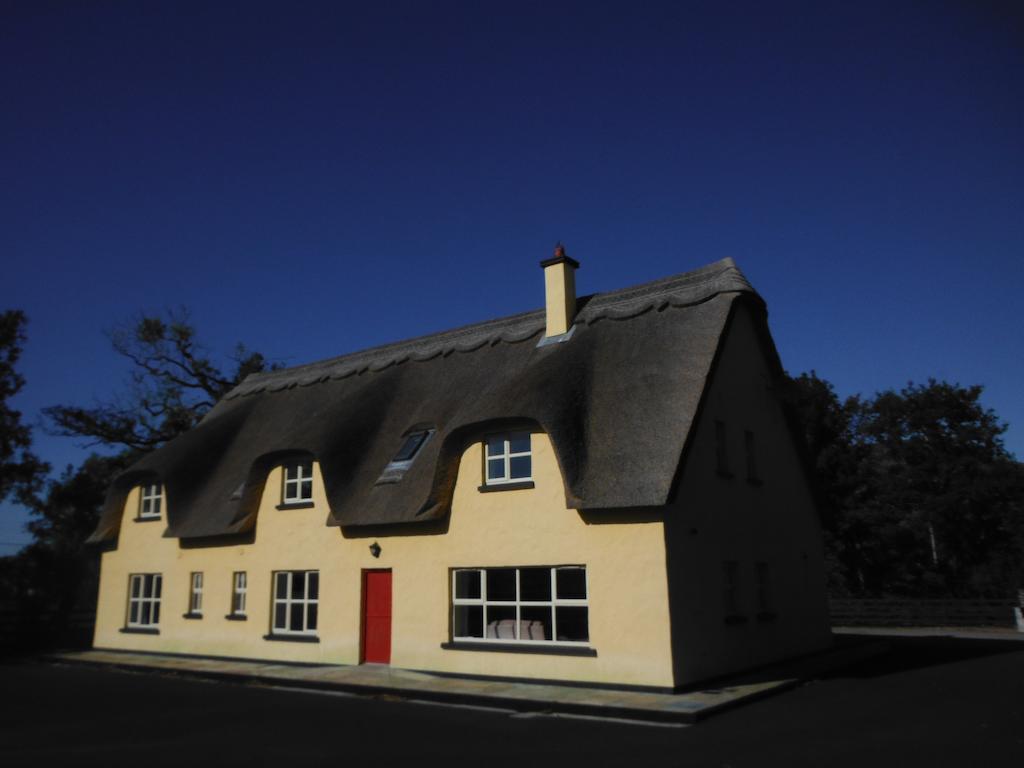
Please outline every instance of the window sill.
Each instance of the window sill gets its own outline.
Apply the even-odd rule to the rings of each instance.
[[[504,483],[485,484],[478,487],[478,491],[482,493],[531,489],[535,488],[535,483],[531,480],[523,481]]]
[[[735,614],[725,616],[724,623],[728,625],[739,625],[748,623],[748,617],[744,615]]]
[[[277,505],[275,509],[282,510],[289,510],[313,508],[316,504],[312,501],[299,501],[297,502],[284,502]]]
[[[121,633],[138,634],[158,635],[161,632],[156,628],[134,627],[124,627],[119,630]]]
[[[586,646],[579,646],[559,645],[539,642],[535,644],[518,643],[450,641],[441,643],[440,647],[444,650],[506,652],[515,653],[594,657],[598,655],[596,649]]]
[[[182,618],[191,620],[198,619],[203,619],[203,613],[189,612],[182,615]]]
[[[320,641],[318,637],[314,635],[301,635],[297,634],[293,635],[281,634],[268,634],[263,636],[263,640],[308,643],[319,643]]]
[[[765,623],[776,622],[777,614],[773,612],[759,612],[756,616],[756,620],[761,623]]]
[[[236,621],[247,621],[247,615],[243,614],[229,614],[225,616],[225,620]]]
[[[162,516],[156,515],[158,516],[147,516],[145,517],[137,516],[133,518],[133,522],[143,523],[146,522],[158,522],[162,520]]]

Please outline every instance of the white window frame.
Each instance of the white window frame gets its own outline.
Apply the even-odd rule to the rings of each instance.
[[[467,568],[453,568],[451,572],[452,642],[512,644],[554,646],[590,647],[589,630],[590,626],[589,605],[589,575],[585,565],[572,565],[542,566],[522,566]],[[558,640],[557,607],[583,607],[588,609],[587,622],[588,640]],[[546,601],[529,601],[521,599],[520,570],[549,567],[551,582],[551,599]],[[522,611],[523,607],[550,607],[551,640],[543,639],[521,638],[520,633],[522,626]],[[514,601],[488,601],[486,572],[499,570],[515,570],[516,593]],[[456,635],[455,606],[482,606],[483,637]],[[514,638],[501,638],[487,637],[489,607],[505,609],[515,607]],[[585,598],[558,598],[556,574],[561,570],[582,570],[584,574]],[[456,581],[458,572],[480,572],[480,598],[457,598]]]
[[[246,616],[247,586],[247,571],[237,571],[233,573],[232,580],[231,616]]]
[[[291,504],[313,502],[313,462],[310,460],[293,462],[284,465],[282,479],[282,503]],[[309,495],[305,496],[302,492],[303,485],[309,482]]]
[[[486,486],[526,482],[532,481],[532,434],[527,431],[517,431],[506,433],[489,435],[484,441],[484,480]],[[530,457],[530,473],[526,476],[511,478],[511,459],[521,457]],[[529,443],[529,447],[526,451],[512,452],[511,447],[511,439],[525,435]],[[496,459],[503,459],[503,476],[495,478],[490,477],[490,462]],[[491,454],[490,441],[497,438],[503,440],[502,453]]]
[[[191,615],[202,615],[203,583],[203,572],[191,572],[190,577],[190,596],[188,613]]]
[[[316,636],[319,623],[319,570],[314,570],[272,571],[272,600],[270,621],[271,625],[271,635],[306,636]],[[293,580],[300,574],[304,580],[303,597],[295,598],[291,597]],[[295,610],[301,610],[303,614],[302,629],[296,630],[290,629],[292,615]],[[309,581],[312,574],[316,574],[317,588],[317,597],[309,598]],[[317,627],[309,628],[309,608],[312,605],[317,607]],[[277,607],[281,604],[285,605],[284,626],[279,628],[276,623],[277,613]],[[283,597],[278,595],[278,584],[280,575],[285,576],[285,593]]]
[[[162,573],[134,573],[129,575],[128,596],[128,608],[126,618],[126,626],[130,628],[151,629],[159,626],[159,620],[162,585]],[[143,621],[143,606],[149,604],[149,621]],[[150,586],[150,595],[145,595],[145,587],[148,579]],[[137,595],[134,586],[138,584]]]
[[[163,495],[163,485],[159,483],[141,484],[138,517],[141,519],[160,519]]]

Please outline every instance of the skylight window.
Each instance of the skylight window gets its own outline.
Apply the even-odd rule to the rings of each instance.
[[[409,461],[414,457],[427,438],[428,431],[422,430],[409,434],[392,461],[394,463]]]
[[[412,431],[406,434],[396,454],[385,468],[376,484],[396,483],[400,481],[424,445],[429,441],[435,430],[430,428],[423,428]]]

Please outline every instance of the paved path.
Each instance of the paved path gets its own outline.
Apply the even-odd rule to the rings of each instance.
[[[397,696],[308,691],[283,684],[239,685],[175,674],[66,663],[0,663],[0,767],[36,768],[53,765],[81,768],[282,767],[363,766],[408,768],[419,765],[554,768],[643,766],[647,768],[889,768],[1019,768],[1024,762],[1024,644],[1014,637],[961,638],[934,631],[929,637],[890,632],[887,653],[815,677],[781,695],[765,696],[693,725],[589,717],[517,708],[451,706]]]
[[[50,657],[65,662],[138,669],[215,679],[344,692],[394,695],[409,699],[506,707],[522,711],[541,711],[651,721],[691,723],[728,708],[789,688],[801,681],[884,652],[886,645],[878,640],[846,641],[830,651],[769,667],[698,690],[673,693],[474,679],[399,669],[380,665],[329,665],[315,666],[104,650],[94,650],[54,654]]]

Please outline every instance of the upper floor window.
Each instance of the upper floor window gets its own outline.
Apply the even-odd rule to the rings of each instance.
[[[404,440],[399,450],[393,459],[391,463],[395,464],[410,461],[415,457],[421,447],[433,430],[417,430],[407,435]]]
[[[163,490],[162,485],[158,483],[141,485],[140,502],[138,516],[143,519],[148,519],[159,518],[161,513]]]
[[[415,428],[403,436],[402,442],[395,456],[387,465],[378,480],[376,484],[396,483],[400,481],[423,447],[430,439],[436,431],[432,428]]]
[[[311,502],[313,497],[312,492],[312,482],[313,474],[311,461],[289,463],[284,466],[282,501],[287,504]]]
[[[485,485],[492,485],[531,481],[532,475],[531,434],[526,431],[493,435],[487,438],[485,453]]]

